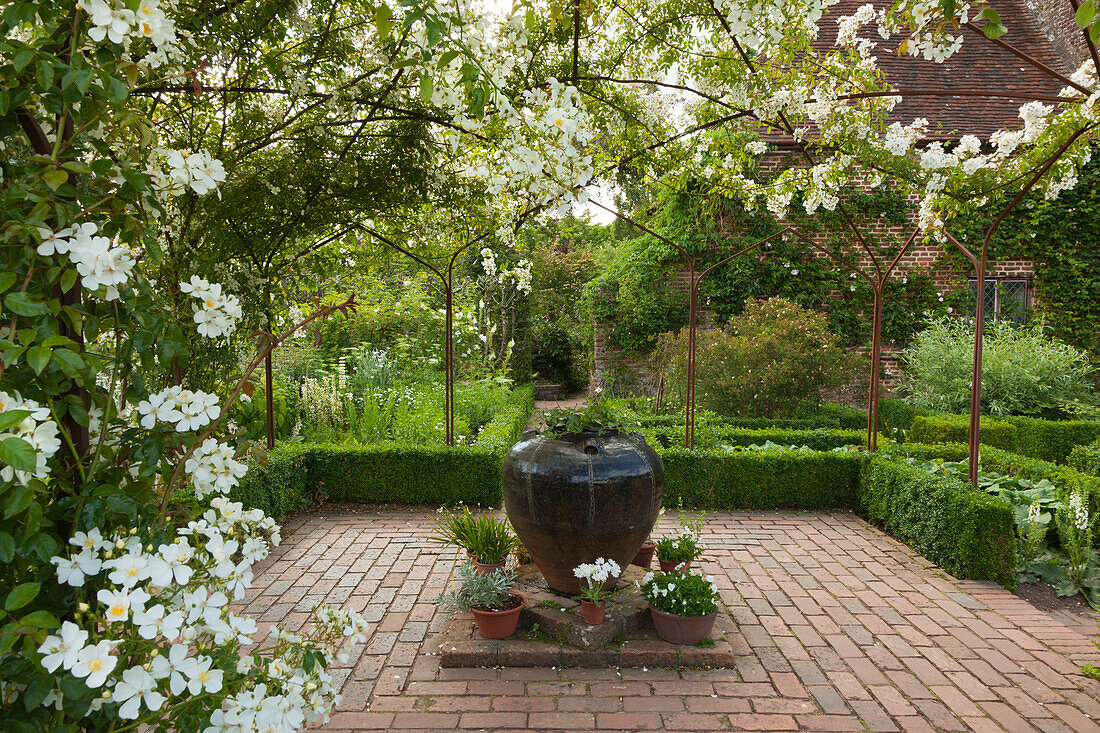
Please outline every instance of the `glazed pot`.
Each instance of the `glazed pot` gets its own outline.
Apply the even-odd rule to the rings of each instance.
[[[658,556],[658,562],[661,572],[685,572],[690,568],[692,561],[690,560],[678,563],[674,561],[669,561],[661,560]]]
[[[496,611],[483,610],[475,608],[471,610],[474,616],[479,632],[484,638],[493,639],[502,639],[510,637],[515,633],[520,615],[526,604],[526,599],[518,593],[512,593],[512,597],[520,601],[516,607],[504,610]]]
[[[658,516],[663,493],[664,471],[660,459],[640,435],[619,433],[539,434],[531,431],[509,451],[503,462],[503,492],[505,509],[514,530],[553,590],[574,596],[579,590],[579,582],[572,570],[581,563],[590,563],[601,557],[611,559],[624,569],[647,539]]]
[[[598,604],[582,598],[580,602],[582,613],[586,623],[590,625],[597,625],[603,622],[606,611],[606,603]]]
[[[671,643],[681,645],[695,645],[707,638],[710,634],[715,622],[716,612],[697,617],[688,617],[671,614],[659,610],[651,606],[650,609],[655,629],[660,638]]]
[[[649,540],[647,540],[637,552],[631,564],[645,568],[650,568],[656,547],[656,543]]]

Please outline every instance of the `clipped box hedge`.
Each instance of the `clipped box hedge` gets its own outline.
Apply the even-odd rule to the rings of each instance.
[[[1100,422],[1079,420],[1054,421],[1022,417],[1006,418],[1017,427],[1014,452],[1027,456],[1057,463],[1064,463],[1075,448],[1082,445],[1086,445],[1100,438]]]
[[[969,443],[969,416],[963,415],[938,414],[934,415],[915,415],[909,428],[908,441],[927,444],[948,443]],[[1016,447],[1017,428],[1015,424],[983,415],[981,419],[980,439],[983,444],[1012,450]]]
[[[1015,588],[1016,546],[1013,511],[1009,504],[955,479],[929,474],[921,468],[879,458],[866,458],[861,468],[858,509],[871,521],[882,525],[886,530],[921,554],[957,577],[993,580],[1010,589]]]
[[[1088,474],[1093,476],[1100,477],[1100,440],[1099,442],[1088,445],[1081,445],[1074,448],[1071,452],[1067,462],[1070,467],[1081,473]]]
[[[277,519],[314,504],[318,498],[371,504],[392,503],[438,506],[462,503],[496,506],[501,500],[501,452],[482,447],[417,446],[385,444],[354,446],[339,444],[283,444],[270,453],[265,465],[253,464],[230,498],[258,508]]]
[[[474,446],[418,446],[388,443],[368,445],[285,443],[269,453],[265,464],[253,463],[239,486],[230,495],[232,499],[262,510],[279,520],[294,512],[313,505],[320,496],[332,501],[415,504],[434,506],[458,504],[497,505],[501,500],[502,456],[519,438],[527,424],[534,404],[534,385],[524,385],[513,390],[505,407],[483,427]]]
[[[670,508],[682,501],[684,506],[712,510],[824,509],[853,506],[855,493],[859,483],[860,457],[858,453],[838,453],[785,450],[757,451],[691,451],[678,448],[659,451],[665,470],[664,504]]]
[[[781,418],[717,417],[708,412],[697,416],[697,428],[704,424],[722,428],[807,430],[822,429],[866,429],[867,415],[864,411],[848,406],[825,402],[820,404],[818,411],[814,414],[803,417]],[[681,410],[673,413],[658,415],[632,415],[643,428],[652,428],[664,433],[678,429],[682,437],[685,416]]]

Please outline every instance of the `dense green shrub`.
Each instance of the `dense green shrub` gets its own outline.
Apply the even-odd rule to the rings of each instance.
[[[1055,421],[1021,417],[994,418],[982,416],[980,438],[983,445],[996,447],[1026,456],[1054,462],[1064,462],[1075,446],[1086,444],[1100,436],[1100,421]],[[914,417],[908,432],[908,440],[915,443],[968,443],[969,429],[969,415],[919,414]]]
[[[853,506],[859,481],[860,458],[858,453],[803,452],[788,450],[756,451],[691,451],[677,448],[660,451],[665,470],[664,504],[674,508],[681,500],[686,507],[718,510],[819,509]]]
[[[1095,476],[1100,477],[1100,441],[1089,445],[1081,445],[1074,448],[1071,452],[1068,461],[1068,465],[1079,472]]]
[[[550,320],[536,327],[532,338],[531,349],[531,367],[540,380],[561,384],[566,393],[575,392],[585,387],[587,379],[579,361],[582,348],[561,322]]]
[[[969,443],[969,417],[965,415],[940,415],[919,415],[914,418],[909,429],[908,440],[912,442],[932,444],[939,443]],[[982,416],[980,428],[980,439],[982,443],[1011,450],[1016,447],[1017,426],[1009,422]]]
[[[1028,456],[1058,463],[1065,462],[1075,447],[1086,444],[1100,437],[1100,422],[1079,420],[1063,421],[1056,421],[1019,417],[1009,418],[1017,428],[1015,452]]]
[[[822,401],[815,411],[787,418],[722,417],[706,410],[696,410],[696,424],[709,423],[718,424],[728,428],[806,430],[829,428],[855,430],[866,429],[867,413],[856,408]],[[684,423],[684,412],[680,410],[666,414],[657,415],[626,409],[630,414],[632,421],[645,427],[671,429],[679,428],[681,433]],[[613,408],[623,411],[634,400],[611,400]]]
[[[860,473],[858,506],[861,512],[924,556],[958,577],[993,580],[1009,588],[1015,588],[1016,546],[1013,511],[1008,503],[951,478],[932,475],[920,468],[881,458],[865,458]]]
[[[463,502],[470,504],[497,505],[501,499],[501,454],[482,447],[411,446],[387,444],[359,446],[315,444],[289,444],[272,451],[264,465],[253,464],[232,497],[280,519],[321,499],[375,504],[382,503],[417,504],[433,506]]]
[[[985,470],[1035,481],[1046,479],[1052,482],[1058,490],[1061,499],[1067,499],[1070,492],[1076,489],[1084,491],[1089,498],[1090,513],[1094,516],[1100,516],[1100,478],[1067,465],[1060,465],[989,446],[983,446],[980,455],[980,465]],[[940,458],[947,461],[966,461],[968,456],[968,446],[956,443],[932,445],[906,444],[900,447],[904,453],[915,458],[926,459]],[[1100,522],[1094,525],[1094,532],[1100,533]]]
[[[459,503],[494,505],[500,501],[501,463],[503,455],[519,438],[529,419],[534,403],[534,386],[529,384],[518,387],[508,395],[507,403],[481,431],[478,445],[472,447],[412,446],[387,443],[364,446],[298,443],[284,443],[268,454],[266,462],[251,461],[248,472],[231,497],[250,507],[256,507],[279,519],[314,504],[318,499],[341,500],[369,503],[397,503],[438,505]]]
[[[781,297],[764,301],[750,300],[740,315],[731,318],[723,328],[698,332],[696,371],[698,404],[723,416],[754,417],[795,417],[817,406],[824,391],[845,382],[856,375],[858,358],[839,349],[825,314],[807,310]],[[662,335],[657,354],[658,361],[666,365],[670,394],[683,396],[686,383],[688,332],[685,328],[678,333]]]
[[[1078,405],[1094,402],[1091,364],[1086,353],[1044,334],[1041,324],[1019,328],[1008,322],[992,323],[983,341],[982,411],[993,415],[1026,415],[1044,417],[1065,417]],[[909,402],[919,407],[953,413],[969,411],[973,352],[973,328],[965,319],[939,320],[920,334],[906,351],[903,384]]]
[[[909,431],[915,418],[921,415],[933,414],[932,411],[919,408],[903,400],[894,398],[880,399],[879,406],[879,426],[880,430],[897,431]]]

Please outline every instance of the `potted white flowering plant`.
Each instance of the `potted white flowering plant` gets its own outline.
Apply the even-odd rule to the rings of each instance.
[[[583,563],[574,568],[574,574],[581,582],[579,599],[583,616],[588,624],[593,625],[602,623],[606,612],[607,603],[614,594],[614,589],[610,588],[620,576],[622,570],[616,561],[600,557],[593,563]]]
[[[701,538],[702,530],[706,520],[706,514],[691,514],[681,509],[679,522],[681,527],[680,533],[675,536],[663,538],[657,542],[655,548],[661,572],[667,572],[675,570],[686,571],[694,560],[703,554],[706,547]]]
[[[642,593],[649,603],[655,630],[662,639],[675,644],[694,645],[709,637],[714,625],[719,599],[718,590],[712,576],[705,577],[684,572],[658,573],[649,572],[643,577]]]

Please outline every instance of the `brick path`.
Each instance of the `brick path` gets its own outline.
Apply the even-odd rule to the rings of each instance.
[[[348,515],[301,515],[284,524],[284,545],[263,564],[245,606],[262,620],[300,626],[314,602],[344,604],[364,612],[374,624],[371,638],[351,664],[334,670],[343,685],[343,702],[325,730],[421,729],[426,730],[851,730],[1100,731],[1100,685],[1079,673],[1079,664],[1100,662],[1092,641],[993,584],[955,580],[853,514],[719,513],[710,518],[704,571],[714,574],[741,633],[734,638],[737,668],[718,670],[630,669],[439,669],[433,639],[448,619],[432,602],[446,585],[458,553],[426,544],[428,513],[383,512]]]

